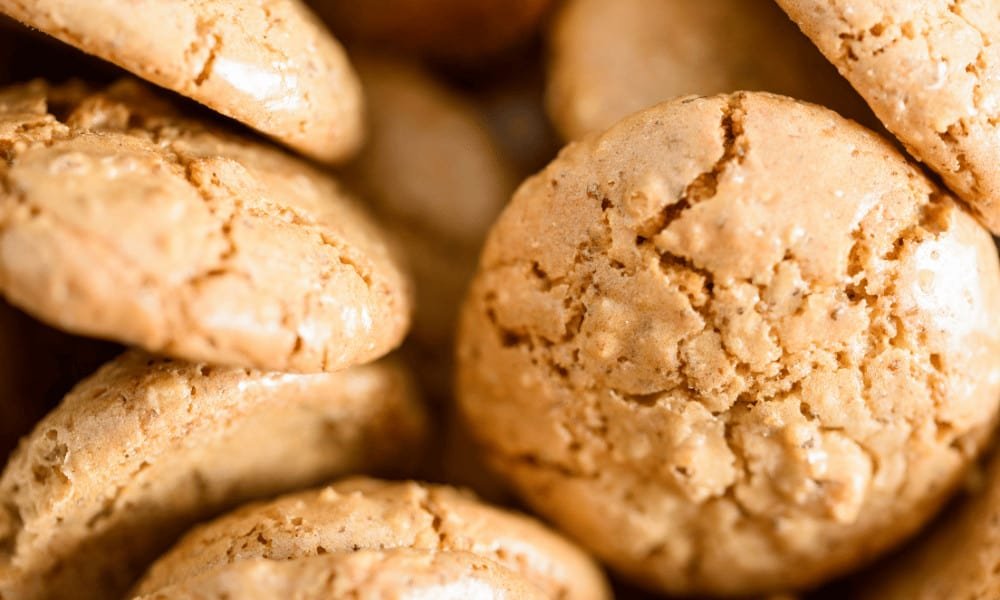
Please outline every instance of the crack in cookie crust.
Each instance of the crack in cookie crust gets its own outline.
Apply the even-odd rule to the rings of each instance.
[[[873,135],[820,109],[764,94],[745,94],[671,102],[625,121],[604,135],[568,147],[549,168],[524,186],[493,232],[465,309],[459,353],[463,410],[487,449],[534,507],[572,532],[619,569],[651,585],[676,593],[742,593],[812,583],[855,564],[911,532],[944,496],[976,449],[996,409],[996,310],[1000,297],[996,260],[987,235],[918,172]],[[941,307],[948,268],[971,272],[946,284],[960,289],[952,308]],[[985,370],[972,376],[963,363]]]
[[[37,316],[73,331],[118,339],[156,351],[192,359],[292,371],[333,370],[380,356],[399,343],[408,325],[410,287],[378,231],[329,178],[279,152],[180,117],[170,106],[132,82],[122,82],[101,93],[77,87],[49,88],[39,83],[8,90],[0,99],[0,231],[1,284],[11,299]]]
[[[1000,68],[1000,52],[995,42],[1000,34],[1000,17],[991,2],[984,0],[939,0],[903,3],[880,0],[862,3],[851,0],[779,0],[779,4],[865,99],[882,122],[905,144],[911,153],[941,175],[945,182],[961,197],[988,228],[1000,233],[1000,176],[994,168],[1000,158],[995,141],[1000,119],[1000,89],[997,73]]]

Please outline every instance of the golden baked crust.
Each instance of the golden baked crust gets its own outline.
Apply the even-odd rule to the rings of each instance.
[[[528,38],[554,0],[310,0],[311,4],[336,32],[348,39],[378,47],[419,54],[447,62],[468,63],[488,58]]]
[[[362,106],[360,87],[342,48],[300,0],[237,1],[223,0],[0,0],[1,11],[64,42],[114,63],[151,82],[178,92],[244,123],[313,158],[330,161],[346,158],[361,144]]]
[[[1000,390],[1000,269],[990,235],[883,139],[825,109],[770,94],[740,93],[726,96],[681,98],[629,117],[602,135],[569,145],[545,171],[524,183],[490,234],[464,310],[459,335],[459,402],[472,429],[527,502],[619,571],[646,585],[677,594],[745,594],[812,585],[863,562],[916,530],[945,498],[994,421]]]
[[[303,558],[279,561],[254,558],[224,565],[200,575],[137,598],[143,600],[215,599],[268,600],[328,600],[338,598],[371,598],[409,600],[543,600],[550,597],[522,577],[490,560],[468,552],[432,551],[394,548],[380,551],[375,550],[331,553]]]
[[[894,133],[914,156],[936,171],[994,233],[1000,233],[1000,143],[1000,25],[1000,15],[993,0],[777,0],[780,5],[859,92],[890,131]]]
[[[449,487],[406,482],[396,483],[356,477],[322,489],[290,494],[272,501],[248,505],[191,531],[152,566],[136,587],[137,594],[149,593],[227,564],[253,558],[287,560],[330,553],[401,548],[429,551],[469,552],[488,559],[530,581],[548,596],[571,599],[606,598],[610,595],[601,572],[584,553],[533,519],[487,506],[471,496]]]
[[[293,375],[179,362],[131,350],[79,384],[52,413],[44,418],[16,451],[0,479],[0,595],[6,599],[39,598],[119,598],[150,563],[190,525],[246,501],[326,481],[343,473],[403,466],[414,460],[428,426],[408,373],[395,363],[384,361],[329,374]]]
[[[379,232],[330,177],[277,150],[184,117],[134,81],[123,81],[101,92],[78,86],[49,87],[41,81],[0,91],[0,288],[11,302],[51,325],[74,332],[113,339],[180,358],[285,371],[330,371],[378,358],[400,343],[409,324],[410,287]]]
[[[702,2],[681,0],[569,0],[557,15],[549,42],[551,53],[548,72],[547,95],[548,111],[565,139],[577,139],[588,133],[603,131],[625,116],[674,97],[693,94],[706,95],[742,90],[775,92],[827,106],[846,116],[868,124],[877,122],[863,102],[771,0],[714,0]]]

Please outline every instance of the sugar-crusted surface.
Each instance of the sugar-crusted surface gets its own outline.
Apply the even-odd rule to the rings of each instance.
[[[526,501],[619,571],[668,592],[742,594],[814,584],[863,562],[916,530],[947,495],[994,420],[1000,386],[1000,276],[995,249],[987,233],[882,139],[825,109],[766,94],[742,93],[726,96],[678,99],[630,117],[602,135],[568,146],[546,170],[523,184],[490,235],[463,314],[459,345],[459,401],[474,431]]]
[[[282,600],[293,597],[299,600],[327,600],[333,598],[378,598],[458,600],[542,600],[550,597],[524,578],[493,561],[468,552],[393,549],[339,552],[288,560],[275,561],[258,558],[229,563],[190,579],[166,587],[156,592],[141,596],[138,600],[205,599]]]
[[[332,179],[284,153],[184,117],[136,83],[125,80],[101,92],[78,86],[50,87],[39,81],[0,92],[0,287],[11,302],[60,329],[116,340],[185,359],[289,371],[334,370],[380,357],[400,342],[409,324],[410,288],[381,234]]]
[[[468,552],[490,560],[530,581],[548,597],[569,599],[608,598],[610,593],[600,571],[586,555],[533,519],[484,505],[469,495],[445,486],[387,482],[357,477],[320,489],[288,495],[272,501],[249,505],[192,530],[152,566],[136,587],[137,594],[149,593],[228,564],[256,558],[287,560],[333,553],[404,548],[434,552]]]
[[[994,233],[1000,233],[1000,152],[996,139],[1000,133],[1000,45],[1000,14],[991,0],[924,0],[917,2],[899,0],[777,0],[782,7],[861,94],[888,129],[903,142],[912,154],[940,174],[949,187],[964,199]]]
[[[22,443],[0,477],[0,594],[6,599],[66,597],[83,598],[120,597],[157,555],[194,523],[245,501],[315,484],[346,473],[400,467],[412,461],[426,433],[427,421],[406,370],[389,360],[330,374],[282,374],[171,361],[133,350],[112,361],[77,386],[52,413],[45,417]]]
[[[343,50],[301,0],[260,0],[235,2],[228,0],[150,0],[126,3],[115,0],[0,0],[0,11],[93,55],[114,63],[151,82],[180,93],[244,123],[316,159],[330,161],[346,158],[359,147],[362,135],[362,102],[360,86]]]

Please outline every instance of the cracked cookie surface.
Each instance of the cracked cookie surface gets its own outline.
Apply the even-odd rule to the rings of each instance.
[[[996,141],[1000,133],[1000,16],[993,0],[777,0],[779,4],[858,91],[889,130],[918,158],[939,174],[994,233],[1000,233],[1000,147]]]
[[[770,94],[742,93],[727,96],[680,98],[627,118],[604,134],[567,146],[545,170],[522,185],[489,236],[463,312],[458,349],[459,403],[473,432],[525,500],[620,572],[648,586],[676,594],[745,594],[812,585],[865,561],[910,534],[933,513],[979,448],[995,416],[1000,385],[1000,269],[989,234],[881,138],[825,109]]]
[[[846,116],[868,123],[877,123],[862,100],[813,47],[771,0],[714,0],[708,3],[685,0],[570,0],[557,16],[550,40],[551,56],[548,70],[547,99],[548,111],[565,139],[577,139],[589,133],[602,131],[626,115],[678,96],[694,94],[707,95],[740,90],[753,90],[779,93],[828,106]]]
[[[467,552],[489,559],[532,582],[549,597],[570,599],[605,598],[610,596],[601,572],[584,553],[531,518],[485,505],[469,494],[446,486],[390,482],[354,477],[325,488],[292,494],[267,502],[251,504],[190,531],[151,567],[135,589],[138,594],[154,592],[162,587],[184,581],[225,564],[258,558],[280,561],[341,552],[395,549],[399,548],[433,552]]]
[[[173,361],[130,350],[82,382],[25,439],[0,476],[0,597],[13,600],[36,598],[119,598],[157,556],[192,524],[247,501],[322,482],[348,472],[402,468],[418,454],[428,423],[408,372],[390,359],[329,374],[282,374]]]
[[[185,359],[284,371],[330,371],[378,358],[400,343],[409,324],[410,286],[378,229],[332,179],[283,152],[187,118],[134,81],[123,81],[101,92],[74,85],[50,87],[40,81],[0,91],[0,286],[9,301],[49,324],[76,333],[107,338]]]
[[[124,2],[117,0],[0,0],[0,11],[83,51],[109,61],[151,82],[184,95],[260,131],[313,158],[327,162],[348,157],[360,146],[362,130],[362,102],[360,86],[342,48],[300,0],[147,0]]]
[[[193,578],[166,587],[154,593],[141,596],[137,600],[176,600],[180,598],[263,600],[267,599],[326,600],[337,598],[391,598],[401,600],[543,600],[551,597],[522,577],[490,560],[469,552],[394,549],[339,552],[288,560],[247,559],[223,565]]]

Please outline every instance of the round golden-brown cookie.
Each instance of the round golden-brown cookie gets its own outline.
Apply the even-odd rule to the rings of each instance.
[[[599,569],[582,551],[532,519],[485,505],[469,495],[449,487],[406,482],[396,483],[356,477],[322,489],[288,495],[272,501],[249,505],[190,531],[149,569],[136,588],[136,594],[148,594],[227,564],[255,558],[279,561],[333,553],[401,548],[434,552],[469,552],[497,563],[536,585],[546,596],[571,599],[608,598],[607,586]]]
[[[553,0],[310,0],[311,5],[340,36],[378,48],[389,48],[454,63],[468,63],[489,58],[526,39],[539,24]]]
[[[867,600],[986,600],[1000,597],[1000,455],[994,455],[982,486],[935,525],[934,529],[924,538],[887,564],[873,570],[861,578],[856,588],[857,597]]]
[[[416,282],[416,308],[411,339],[421,347],[418,356],[432,355],[429,363],[450,364],[450,352],[444,356],[440,349],[451,347],[458,307],[475,267],[478,252],[485,234],[513,190],[512,169],[502,157],[480,114],[472,103],[412,63],[364,55],[355,61],[365,89],[369,108],[369,142],[344,176],[376,210],[384,227],[404,248]],[[450,380],[450,369],[446,373],[439,379]]]
[[[895,134],[908,150],[940,175],[994,233],[1000,233],[1000,146],[996,141],[1000,135],[1000,12],[993,0],[928,0],[913,2],[901,0],[777,0],[779,4],[858,91],[889,130]]]
[[[348,157],[361,142],[362,101],[360,87],[342,48],[300,0],[278,0],[239,2],[228,0],[146,0],[123,2],[116,0],[0,0],[0,11],[63,41],[118,65],[151,82],[184,95],[240,121],[315,159],[331,161]]]
[[[714,0],[706,2],[683,0],[570,0],[561,8],[552,31],[547,100],[549,113],[565,139],[577,139],[588,133],[602,131],[627,115],[671,98],[691,94],[708,95],[739,90],[769,91],[823,104],[849,117],[876,122],[855,92],[847,85],[771,0]]]
[[[629,117],[605,133],[568,146],[542,173],[523,184],[489,236],[463,313],[459,336],[459,402],[474,432],[527,502],[626,576],[653,588],[677,594],[748,594],[810,586],[863,562],[915,531],[947,496],[994,421],[1000,396],[1000,266],[988,233],[882,138],[824,108],[760,92],[676,99]]]
[[[0,90],[0,288],[9,301],[51,325],[76,333],[109,338],[184,359],[288,371],[330,371],[378,358],[400,342],[409,323],[410,287],[378,230],[331,178],[278,150],[186,118],[134,81],[123,81],[101,92],[75,85],[50,87],[41,82]]]
[[[426,419],[408,374],[396,363],[383,361],[328,374],[281,374],[180,362],[131,351],[114,360],[77,386],[57,409],[44,418],[13,456],[0,479],[0,596],[6,599],[39,598],[119,598],[150,563],[192,524],[243,502],[326,481],[335,476],[363,470],[394,469],[412,463],[426,433]]]
[[[335,598],[371,598],[409,600],[541,600],[551,597],[519,575],[493,561],[468,552],[432,551],[394,548],[385,550],[347,551],[282,561],[254,558],[224,565],[188,580],[168,586],[156,592],[138,597],[137,600],[219,599],[238,598],[242,600],[327,600]]]

